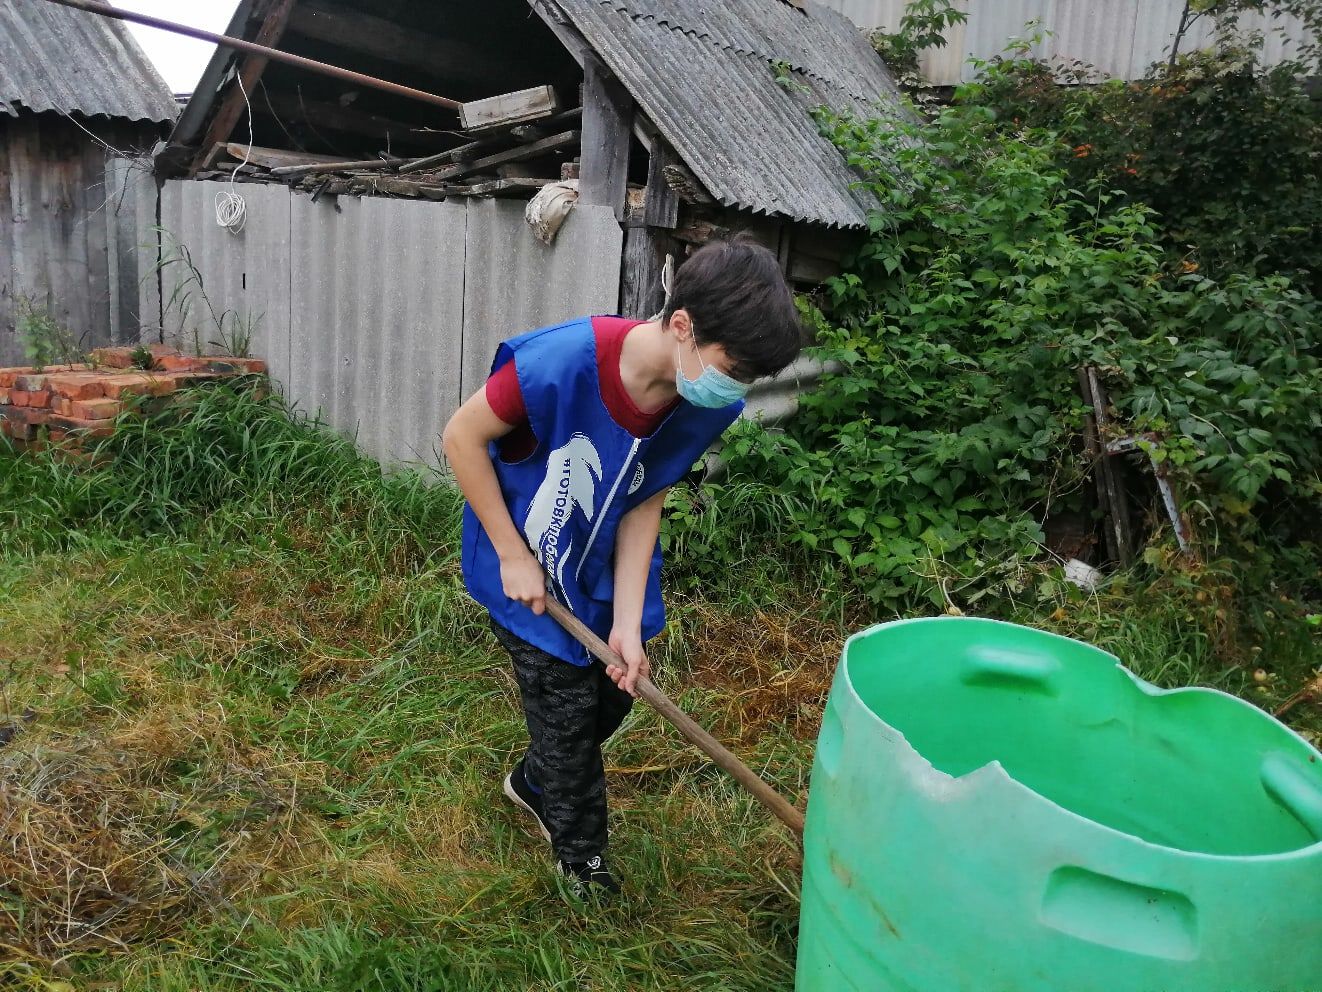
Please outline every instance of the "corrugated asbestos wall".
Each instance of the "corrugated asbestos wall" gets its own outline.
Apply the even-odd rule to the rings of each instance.
[[[17,118],[0,117],[0,367],[26,363],[25,345],[18,328],[20,301],[29,301],[65,328],[82,349],[136,339],[138,332],[135,240],[145,221],[138,216],[140,208],[154,213],[154,187],[142,164],[112,157],[73,120],[56,114],[24,114]],[[85,123],[99,139],[122,147],[154,140],[149,127]]]
[[[14,331],[13,300],[20,295],[33,297],[81,339],[80,350],[104,344],[167,340],[189,352],[218,353],[239,350],[268,361],[272,376],[295,407],[356,438],[361,450],[383,462],[439,464],[439,433],[446,419],[484,380],[498,342],[525,330],[586,314],[617,311],[623,234],[610,208],[577,206],[551,248],[539,243],[523,220],[523,201],[455,198],[444,203],[351,197],[318,201],[279,185],[246,184],[237,187],[247,201],[247,226],[236,236],[216,225],[215,196],[227,187],[215,182],[170,181],[160,189],[143,162],[87,154],[84,140],[75,167],[0,170],[0,366],[26,364],[25,348]],[[794,412],[798,391],[815,381],[819,368],[805,360],[752,392],[747,415],[773,422]]]
[[[141,310],[163,314],[144,335],[219,350],[251,328],[250,354],[270,362],[272,376],[298,408],[357,438],[360,449],[387,464],[410,462],[439,463],[439,434],[447,416],[484,381],[497,342],[522,331],[584,314],[613,312],[618,304],[622,232],[609,208],[576,206],[551,248],[537,241],[523,219],[523,201],[454,198],[444,203],[349,197],[317,201],[281,186],[241,185],[249,213],[245,229],[236,236],[216,226],[214,199],[222,184],[172,180],[161,191],[162,268],[157,299],[155,280],[144,281],[139,296]]]
[[[1142,79],[1151,65],[1167,56],[1179,23],[1184,0],[957,0],[957,6],[969,13],[968,22],[951,30],[946,48],[925,52],[921,66],[924,77],[933,85],[952,85],[974,78],[967,61],[971,55],[986,60],[1001,54],[1014,38],[1025,38],[1031,33],[1025,26],[1035,20],[1052,33],[1032,48],[1037,57],[1079,60],[1094,65],[1103,78]],[[819,0],[826,6],[842,12],[862,28],[897,29],[909,0]],[[1274,63],[1287,57],[1304,33],[1297,20],[1287,19],[1278,22],[1262,17],[1244,17],[1242,27],[1265,31],[1267,56]],[[1184,52],[1210,43],[1213,32],[1211,23],[1201,20],[1181,44]]]

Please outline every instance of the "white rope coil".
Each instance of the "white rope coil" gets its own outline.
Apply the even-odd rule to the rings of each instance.
[[[228,190],[217,193],[215,200],[215,210],[217,224],[234,235],[241,233],[246,226],[247,212],[246,200],[237,190],[236,180],[240,170],[249,164],[254,141],[254,137],[251,104],[240,72],[236,77],[236,81],[244,97],[248,113],[249,142],[245,151],[243,162],[232,173]]]
[[[236,235],[242,232],[246,224],[247,210],[245,197],[230,189],[217,194],[215,199],[216,219],[219,226]]]

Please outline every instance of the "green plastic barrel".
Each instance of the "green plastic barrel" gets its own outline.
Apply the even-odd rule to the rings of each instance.
[[[1302,992],[1322,991],[1322,756],[1288,728],[1241,700],[1207,689],[1160,690],[1130,674],[1112,655],[1077,641],[996,621],[954,618],[906,621],[879,626],[850,638],[831,691],[812,774],[805,840],[805,868],[797,979],[798,992]]]

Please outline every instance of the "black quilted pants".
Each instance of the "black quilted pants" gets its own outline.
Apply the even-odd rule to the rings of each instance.
[[[542,793],[545,820],[551,833],[556,856],[563,861],[581,863],[605,852],[607,844],[607,793],[601,746],[618,728],[630,710],[633,699],[611,681],[600,663],[581,668],[550,655],[493,622],[493,631],[511,656],[530,738],[525,765],[531,785]]]

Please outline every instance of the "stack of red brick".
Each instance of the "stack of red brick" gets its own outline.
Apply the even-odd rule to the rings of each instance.
[[[125,408],[142,403],[144,397],[170,397],[178,391],[204,383],[267,371],[264,363],[254,359],[226,357],[187,357],[172,349],[153,345],[149,350],[152,360],[151,370],[134,367],[145,356],[142,351],[129,348],[100,349],[89,355],[89,364],[47,366],[38,371],[30,367],[0,368],[0,434],[23,446],[50,441],[76,443],[87,437],[104,437],[113,432],[115,420]]]

